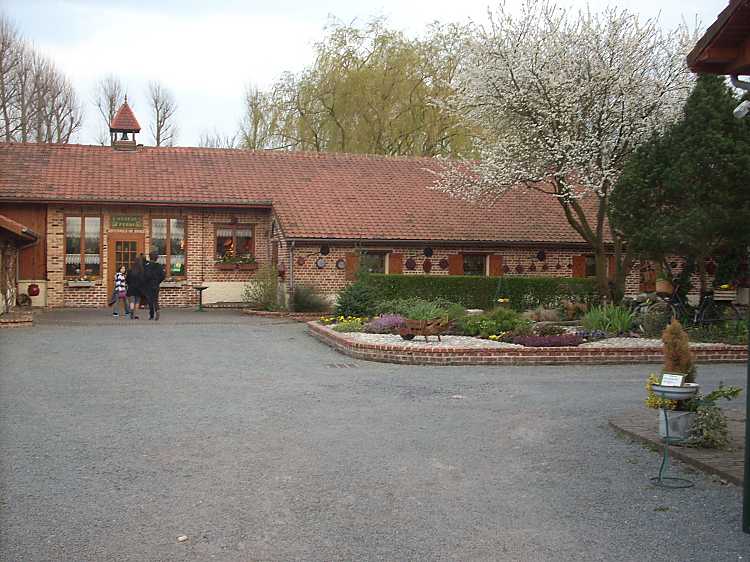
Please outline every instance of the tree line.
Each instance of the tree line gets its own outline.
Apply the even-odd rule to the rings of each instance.
[[[51,60],[40,53],[23,37],[15,25],[4,15],[0,14],[0,140],[6,142],[68,143],[81,128],[83,120],[83,112],[81,100],[70,82]],[[177,106],[173,94],[159,82],[150,82],[146,95],[152,140],[156,146],[168,146],[175,142],[177,129],[175,119]],[[117,110],[125,100],[126,91],[120,79],[112,75],[102,78],[96,85],[91,98],[101,118],[101,127],[96,140],[102,144],[109,144],[109,126]]]

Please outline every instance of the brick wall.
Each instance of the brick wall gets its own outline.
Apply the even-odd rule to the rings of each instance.
[[[151,219],[159,217],[185,218],[186,224],[186,276],[182,278],[167,279],[160,292],[160,305],[165,306],[193,306],[197,304],[197,293],[193,287],[209,282],[216,286],[226,283],[227,287],[236,288],[253,279],[255,271],[240,270],[224,271],[218,269],[215,260],[216,236],[216,224],[253,224],[255,241],[255,255],[258,266],[267,264],[270,258],[269,240],[270,232],[270,211],[262,209],[229,209],[219,210],[180,208],[173,209],[146,207],[87,207],[86,215],[100,214],[102,218],[101,253],[101,277],[93,280],[93,287],[74,287],[64,276],[64,214],[74,215],[80,212],[80,207],[64,206],[50,206],[47,215],[47,260],[48,282],[47,303],[49,307],[103,307],[108,303],[108,278],[114,274],[109,265],[109,235],[129,233],[142,236],[144,241],[144,252],[148,254],[151,244]],[[142,217],[142,228],[132,229],[112,228],[111,217],[116,214]],[[229,292],[233,295],[242,292],[235,289]]]
[[[572,277],[572,257],[585,254],[579,249],[563,249],[545,250],[545,261],[537,260],[538,247],[455,247],[432,246],[433,254],[429,259],[424,254],[424,245],[416,246],[369,247],[374,252],[388,252],[403,255],[403,275],[449,275],[449,270],[440,266],[441,260],[448,260],[449,256],[461,253],[478,253],[503,256],[503,275],[515,277],[546,276],[557,277]],[[335,266],[338,260],[346,260],[347,255],[356,252],[357,248],[350,245],[329,245],[330,253],[324,257],[320,253],[320,244],[312,245],[297,245],[294,249],[294,283],[314,286],[319,292],[328,295],[336,294],[348,283],[345,269],[339,269]],[[639,280],[639,270],[634,267],[628,275],[626,282],[632,293],[636,293]],[[415,261],[415,269],[409,270],[406,266],[406,261],[411,258]],[[424,271],[424,263],[429,260],[432,266],[429,274]],[[316,263],[318,258],[323,258],[325,262],[324,268],[317,268]],[[284,259],[288,261],[288,249],[284,249]]]

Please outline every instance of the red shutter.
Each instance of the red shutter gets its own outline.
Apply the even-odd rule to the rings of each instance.
[[[572,277],[586,277],[586,256],[572,256]]]
[[[463,262],[463,254],[458,254],[454,255],[448,255],[449,265],[449,275],[464,275]]]
[[[614,255],[610,255],[608,259],[608,279],[611,280],[615,280],[616,274],[616,268],[615,257]]]
[[[503,257],[498,255],[489,255],[489,275],[494,277],[495,276],[503,276]]]
[[[388,274],[403,274],[403,254],[390,253],[388,257]]]
[[[358,260],[358,253],[348,253],[345,257],[345,279],[349,281],[355,281],[359,265]]]

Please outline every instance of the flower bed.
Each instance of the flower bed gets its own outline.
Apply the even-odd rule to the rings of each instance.
[[[418,340],[404,341],[398,335],[354,333],[339,333],[318,322],[308,322],[308,331],[314,337],[344,354],[359,359],[393,363],[440,365],[496,365],[595,364],[659,363],[663,361],[662,341],[637,338],[615,338],[582,344],[576,347],[526,347],[504,342],[458,336],[443,336],[443,342]],[[690,345],[698,362],[741,362],[747,360],[747,347],[704,343]]]

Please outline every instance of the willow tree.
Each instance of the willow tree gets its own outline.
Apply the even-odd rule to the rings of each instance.
[[[361,28],[336,24],[330,26],[323,41],[317,44],[315,63],[298,74],[285,73],[269,92],[261,93],[250,89],[247,98],[247,113],[242,127],[245,144],[252,148],[264,147],[395,155],[465,155],[473,152],[473,130],[439,103],[455,93],[455,79],[463,59],[467,30],[459,26],[432,26],[424,38],[413,39],[386,27],[381,19]]]
[[[488,27],[477,29],[453,104],[457,114],[485,131],[478,146],[479,160],[448,164],[436,187],[459,197],[471,199],[495,198],[515,189],[535,189],[557,199],[571,226],[591,247],[596,259],[596,274],[601,295],[618,296],[633,259],[625,249],[623,235],[611,227],[608,218],[608,202],[626,160],[654,131],[675,120],[692,83],[683,58],[692,39],[685,27],[664,32],[655,20],[642,21],[625,10],[608,9],[600,13],[567,11],[552,3],[527,0],[518,16],[501,8],[491,16]],[[609,284],[606,254],[611,248],[615,255],[615,289]]]

